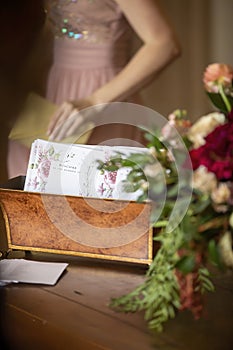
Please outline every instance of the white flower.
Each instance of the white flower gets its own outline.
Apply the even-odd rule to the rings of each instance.
[[[230,216],[229,221],[230,226],[233,228],[233,212]]]
[[[231,192],[227,184],[228,183],[220,183],[217,188],[216,188],[212,191],[211,196],[212,199],[215,204],[220,204],[227,203],[230,197],[231,193]]]
[[[204,193],[210,193],[217,188],[217,179],[214,173],[208,171],[208,170],[205,166],[201,165],[198,169],[194,171],[193,176],[193,188],[197,189]]]
[[[152,156],[156,158],[158,155],[156,148],[154,146],[149,148],[149,152]]]
[[[151,178],[155,177],[160,174],[164,174],[163,168],[162,167],[159,162],[157,162],[155,163],[146,165],[144,169],[144,173],[146,177],[150,177]]]
[[[222,258],[226,266],[233,268],[233,257],[232,244],[232,240],[231,233],[227,231],[224,234],[220,239],[219,243],[219,247],[221,255]]]
[[[195,123],[193,125],[189,130],[187,134],[189,140],[193,142],[193,148],[197,148],[205,144],[205,140],[204,138],[216,128],[216,127],[225,123],[225,118],[224,114],[218,112],[214,112],[202,117]]]
[[[141,189],[145,191],[147,191],[149,187],[149,183],[147,181],[143,181],[141,184]]]

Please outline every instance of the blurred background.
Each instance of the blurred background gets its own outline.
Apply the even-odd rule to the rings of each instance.
[[[203,88],[202,77],[205,68],[209,63],[220,62],[233,65],[233,48],[231,44],[233,29],[232,15],[233,11],[233,0],[161,0],[160,2],[177,33],[182,49],[182,54],[177,60],[164,70],[154,82],[142,92],[146,106],[155,110],[165,117],[175,109],[180,108],[188,110],[189,118],[193,121],[212,110]],[[32,89],[42,94],[47,70],[51,62],[51,57],[49,48],[51,43],[47,34],[39,31],[44,20],[40,0],[35,1],[27,0],[21,1],[13,0],[7,4],[12,7],[10,19],[4,12],[6,5],[0,11],[1,19],[0,70],[0,165],[0,184],[6,180],[6,167],[7,135],[14,119],[27,93]],[[32,4],[28,12],[21,7],[22,3]],[[139,44],[136,37],[135,46]],[[36,50],[33,45],[37,41]]]
[[[205,68],[209,63],[220,62],[233,65],[233,47],[231,43],[231,38],[233,31],[233,23],[232,19],[233,9],[233,0],[178,0],[174,1],[170,0],[162,0],[161,4],[168,15],[176,31],[182,47],[182,55],[172,65],[168,67],[154,83],[143,92],[147,105],[158,111],[165,116],[177,108],[182,108],[187,109],[190,119],[195,120],[204,113],[208,112],[211,107],[203,89],[202,80],[202,76]]]

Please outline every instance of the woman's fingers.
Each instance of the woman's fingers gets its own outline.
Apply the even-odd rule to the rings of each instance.
[[[47,131],[47,135],[51,137],[51,136],[58,125],[65,121],[65,120],[70,114],[74,108],[72,104],[73,103],[65,102],[58,108],[58,109],[52,118],[49,124]]]
[[[77,134],[78,130],[83,123],[84,122],[84,118],[82,114],[81,113],[77,111],[73,116],[71,121],[68,126],[68,123],[67,126],[66,137],[68,137]]]
[[[80,100],[75,103],[69,102],[64,102],[58,109],[54,115],[48,126],[47,133],[49,140],[61,141],[63,139],[70,136],[77,134],[80,127],[84,122],[84,120],[90,119],[93,115],[96,116],[104,107],[96,106],[91,105],[90,101],[86,100]],[[88,107],[96,107],[89,110],[88,111]],[[83,112],[85,108],[85,117],[84,119]]]
[[[52,140],[61,141],[62,139],[75,134],[77,131],[79,127],[83,122],[83,117],[80,112],[76,109],[74,109],[68,117],[64,115],[60,118],[49,137],[49,140]]]

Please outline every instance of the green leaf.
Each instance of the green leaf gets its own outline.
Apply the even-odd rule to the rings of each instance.
[[[214,106],[218,108],[219,110],[225,114],[228,113],[226,106],[220,94],[216,93],[211,93],[207,92],[207,94]],[[233,99],[232,97],[228,95],[227,97],[231,105],[232,107],[233,105]]]
[[[54,160],[57,160],[55,161],[59,160],[60,154],[61,153],[56,153],[54,156]]]
[[[168,187],[168,191],[167,194],[170,198],[172,197],[176,197],[178,193],[178,184],[175,183],[175,184]]]
[[[48,151],[49,155],[52,156],[53,155],[55,151],[53,146],[51,146]]]
[[[211,201],[209,197],[207,198],[206,198],[201,201],[202,200],[197,201],[197,203],[193,205],[193,210],[194,214],[204,213],[203,212],[206,208],[207,210],[207,208],[211,203]]]
[[[144,138],[148,141],[152,143],[154,142],[154,140],[155,136],[152,134],[147,132],[147,133],[144,134]]]
[[[208,251],[210,260],[212,263],[213,264],[219,267],[221,267],[222,266],[220,253],[217,245],[214,239],[211,239],[209,242],[208,247]]]
[[[139,196],[137,200],[137,202],[143,202],[148,198],[147,194],[143,194]]]
[[[162,220],[164,221],[160,221],[154,222],[153,227],[157,228],[166,227],[168,223],[168,221],[166,220]],[[157,212],[156,213],[157,215]]]
[[[108,172],[109,170],[109,172],[118,170],[118,166],[114,165],[110,165],[107,170]]]
[[[174,318],[176,314],[174,309],[175,308],[171,306],[173,305],[168,305],[168,309],[170,318]]]
[[[191,149],[190,148],[193,144],[186,135],[185,137],[184,135],[183,140],[183,141],[185,145],[187,148],[187,149]]]
[[[165,148],[163,144],[158,138],[154,136],[151,142],[151,145],[154,146],[157,151],[160,152],[160,150]]]
[[[209,277],[210,275],[209,271],[208,270],[206,267],[202,267],[198,269],[198,277],[199,285],[196,290],[200,290],[200,291],[202,294],[206,292],[213,292],[215,289],[213,284]]]
[[[187,273],[192,272],[195,266],[195,256],[193,255],[189,255],[191,256],[184,256],[176,263],[175,267],[185,274],[189,274]]]
[[[121,161],[122,165],[122,166],[127,167],[134,167],[135,165],[135,163],[128,159],[125,159]]]
[[[134,163],[139,166],[142,166],[144,164],[153,163],[153,158],[150,154],[140,153],[134,153],[136,154],[132,154],[126,158],[133,163]]]

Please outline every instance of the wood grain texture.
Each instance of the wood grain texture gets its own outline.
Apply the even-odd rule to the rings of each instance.
[[[134,314],[125,314],[116,312],[107,306],[111,298],[122,295],[130,291],[143,281],[145,270],[141,265],[123,264],[99,261],[77,257],[50,255],[42,253],[32,253],[29,259],[44,261],[65,261],[69,263],[68,269],[55,286],[29,285],[24,284],[7,286],[4,290],[5,296],[4,331],[11,343],[17,344],[17,349],[42,349],[46,348],[57,350],[66,348],[72,350],[80,349],[147,350],[197,350],[231,350],[233,340],[232,325],[233,307],[232,303],[233,281],[231,272],[215,276],[216,292],[208,295],[204,316],[201,320],[195,321],[190,313],[184,312],[166,324],[164,332],[160,334],[149,332],[142,312]],[[16,252],[13,252],[11,257],[15,257]]]
[[[7,228],[9,247],[18,249],[47,251],[59,253],[79,255],[117,260],[122,260],[146,263],[150,263],[152,258],[152,231],[149,227],[149,220],[151,208],[149,203],[142,203],[96,199],[71,196],[54,195],[24,192],[25,191],[8,190],[0,189],[0,198]]]

